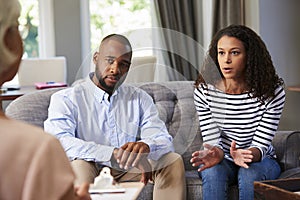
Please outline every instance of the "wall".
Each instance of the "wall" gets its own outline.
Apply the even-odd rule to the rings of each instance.
[[[300,4],[300,0],[259,0],[260,34],[267,46],[269,50],[278,73],[284,80],[287,86],[300,84],[300,38],[299,40],[300,32],[300,11],[299,13]],[[300,130],[300,108],[299,104],[300,100],[300,92],[286,91],[286,102],[279,129],[282,130],[291,130],[296,129]]]
[[[245,12],[245,25],[251,28],[252,29],[257,33],[259,33],[259,0],[244,0]]]
[[[56,42],[55,40],[56,54],[58,56],[65,56],[67,59],[67,81],[69,84],[73,83],[76,78],[77,73],[82,63],[81,58],[81,36],[80,13],[80,0],[53,0],[54,20],[55,32],[55,36]]]

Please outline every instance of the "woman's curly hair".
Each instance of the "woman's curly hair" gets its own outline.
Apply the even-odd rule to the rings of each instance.
[[[204,62],[203,66],[197,79],[195,82],[196,87],[201,83],[214,85],[223,79],[224,77],[220,69],[218,62],[218,51],[217,46],[219,39],[225,36],[234,37],[240,40],[243,44],[245,48],[247,57],[246,66],[245,79],[246,85],[249,90],[249,95],[254,98],[259,98],[262,102],[270,97],[274,96],[275,90],[278,85],[283,85],[284,83],[282,79],[278,77],[270,55],[267,49],[265,44],[262,40],[254,31],[247,27],[242,25],[231,25],[217,32],[213,38],[209,47],[208,54]]]

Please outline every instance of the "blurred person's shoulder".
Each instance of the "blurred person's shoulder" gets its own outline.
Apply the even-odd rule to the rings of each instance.
[[[45,132],[42,128],[19,121],[2,117],[0,119],[0,149],[6,145],[9,146],[15,147],[16,150],[29,150],[31,149],[33,151],[40,147],[43,144],[47,143],[51,143],[56,146],[60,146],[60,144],[58,140],[53,136]]]

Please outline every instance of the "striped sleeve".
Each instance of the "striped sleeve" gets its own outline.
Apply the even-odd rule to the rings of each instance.
[[[198,116],[203,142],[212,145],[216,145],[220,147],[221,148],[218,144],[220,136],[220,131],[216,123],[214,122],[211,110],[210,109],[208,101],[206,97],[207,94],[204,94],[205,90],[208,90],[205,88],[200,88],[200,86],[194,89],[194,102],[195,106]]]
[[[265,102],[266,104],[266,109],[262,116],[257,129],[253,137],[253,139],[250,147],[255,147],[259,149],[261,151],[262,159],[266,156],[266,152],[271,144],[272,141],[275,134],[277,130],[281,115],[284,106],[285,100],[285,92],[284,90],[281,86],[277,88],[275,92],[275,96],[271,99]]]

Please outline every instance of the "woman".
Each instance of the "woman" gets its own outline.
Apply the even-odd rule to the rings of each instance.
[[[201,73],[195,83],[194,100],[199,119],[205,150],[197,151],[192,154],[191,164],[199,167],[198,171],[203,183],[203,199],[228,199],[228,186],[238,183],[240,199],[254,199],[253,182],[268,179],[276,179],[280,174],[280,165],[275,161],[276,155],[271,143],[276,132],[285,101],[285,93],[283,87],[283,80],[277,75],[268,51],[264,43],[258,35],[248,27],[240,25],[232,25],[221,30],[216,34],[211,42],[207,58]]]
[[[75,179],[72,169],[63,149],[60,144],[59,141],[39,128],[9,119],[5,115],[3,111],[0,111],[0,169],[1,173],[0,180],[0,200],[19,199],[27,200],[40,199],[65,199],[75,199],[90,200],[87,183],[74,187],[73,183]],[[0,87],[6,81],[10,80],[14,77],[18,70],[23,52],[22,40],[18,30],[18,19],[20,11],[20,7],[17,0],[0,0]]]

